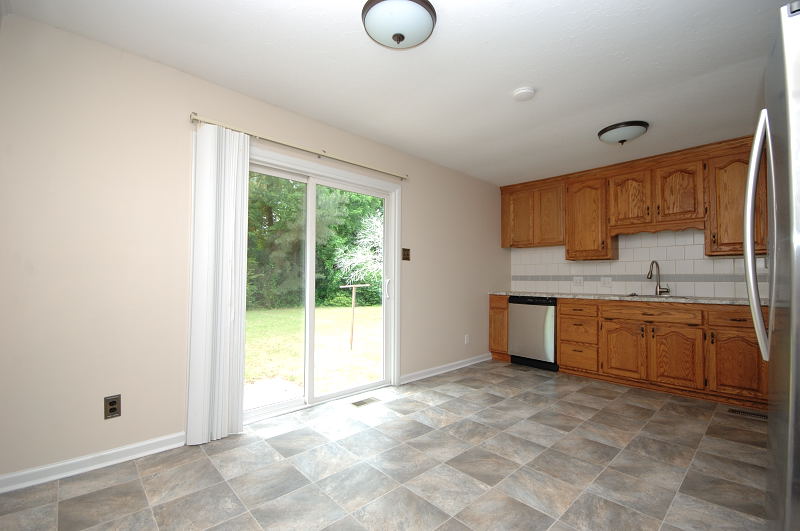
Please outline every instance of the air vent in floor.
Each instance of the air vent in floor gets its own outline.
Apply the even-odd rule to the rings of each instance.
[[[732,408],[728,409],[728,413],[740,416],[742,416],[764,421],[768,420],[768,415],[766,414],[748,411],[737,409]]]
[[[351,404],[357,407],[361,407],[370,404],[370,403],[379,402],[380,400],[373,397],[372,397],[354,402]]]

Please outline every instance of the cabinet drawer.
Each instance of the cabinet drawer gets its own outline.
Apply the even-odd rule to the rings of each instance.
[[[601,310],[601,315],[605,318],[620,319],[651,322],[661,322],[691,324],[702,324],[702,311],[698,309],[685,308],[683,304],[675,303],[654,303],[650,305],[633,304],[611,305],[603,306]]]
[[[588,345],[583,345],[566,342],[560,342],[557,360],[557,363],[562,366],[596,372],[598,367],[598,352],[597,347]]]
[[[579,317],[563,316],[559,318],[559,340],[593,344],[597,344],[597,337],[598,327],[596,318],[588,317]]]
[[[558,311],[563,315],[586,316],[597,317],[597,305],[589,303],[578,303],[570,301],[566,302],[559,301]]]
[[[709,325],[714,326],[743,327],[741,328],[753,328],[752,314],[749,307],[739,306],[731,306],[727,307],[713,307],[707,311],[708,321]],[[762,308],[762,313],[766,321],[767,313],[765,308]]]

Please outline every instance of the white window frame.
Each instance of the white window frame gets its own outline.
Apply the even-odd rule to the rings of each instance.
[[[301,399],[296,399],[245,411],[244,422],[248,424],[264,418],[389,385],[398,385],[400,374],[399,358],[400,258],[399,252],[401,219],[401,186],[399,182],[390,181],[366,170],[357,172],[321,162],[306,159],[277,149],[262,141],[252,138],[250,150],[250,170],[307,183],[306,196],[306,271],[315,271],[316,186],[321,185],[339,188],[345,190],[384,198],[384,223],[385,228],[384,253],[383,319],[384,327],[384,380],[339,392],[318,396],[314,391],[314,336],[315,285],[313,274],[306,274],[305,304],[306,316],[305,343],[305,396]]]

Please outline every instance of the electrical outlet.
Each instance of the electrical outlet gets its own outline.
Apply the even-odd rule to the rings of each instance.
[[[605,276],[600,278],[600,287],[607,288],[611,288],[612,286],[612,277],[609,277]]]
[[[110,396],[104,398],[104,419],[108,419],[117,417],[121,416],[121,394]]]
[[[465,345],[469,344],[470,340],[469,334],[465,334],[464,339],[464,341]]]

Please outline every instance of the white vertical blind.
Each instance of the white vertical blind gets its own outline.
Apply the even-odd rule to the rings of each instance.
[[[248,176],[250,136],[212,124],[199,124],[195,135],[191,309],[187,435],[187,444],[201,444],[243,431],[244,320],[245,316]]]

